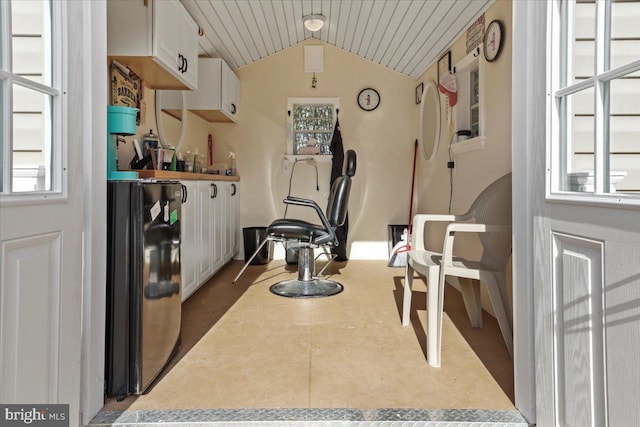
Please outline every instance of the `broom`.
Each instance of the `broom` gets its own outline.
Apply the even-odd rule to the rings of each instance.
[[[409,215],[408,227],[403,231],[402,240],[400,241],[393,247],[391,256],[387,266],[391,267],[401,267],[406,266],[406,254],[411,248],[410,240],[412,221],[412,214],[414,190],[416,168],[418,141],[416,138],[414,145],[414,151],[411,189]]]

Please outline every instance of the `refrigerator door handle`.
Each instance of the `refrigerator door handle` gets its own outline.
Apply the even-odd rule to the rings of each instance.
[[[182,196],[181,203],[186,203],[188,198],[188,193],[186,185],[182,184],[181,183],[182,191]]]

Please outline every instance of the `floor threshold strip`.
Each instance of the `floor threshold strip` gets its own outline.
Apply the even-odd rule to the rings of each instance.
[[[257,409],[197,409],[173,410],[101,411],[87,427],[127,427],[160,426],[202,427],[211,426],[219,427],[228,426],[316,426],[320,427],[339,426],[349,426],[420,427],[529,427],[526,421],[518,411],[483,410],[479,409],[363,409],[341,408],[279,408]]]

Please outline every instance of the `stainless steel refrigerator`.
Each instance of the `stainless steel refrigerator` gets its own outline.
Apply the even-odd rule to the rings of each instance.
[[[129,394],[141,394],[148,388],[179,348],[181,323],[180,218],[181,204],[186,194],[179,182],[167,181],[108,181],[108,250],[106,328],[105,395],[123,397]]]

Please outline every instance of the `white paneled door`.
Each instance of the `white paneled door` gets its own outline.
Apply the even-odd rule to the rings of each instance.
[[[54,128],[61,130],[60,149],[61,157],[55,166],[62,179],[50,191],[19,195],[4,194],[0,202],[0,400],[4,404],[70,404],[69,425],[79,425],[80,399],[82,313],[83,287],[83,224],[83,146],[91,143],[86,91],[88,83],[82,76],[91,76],[82,72],[84,59],[90,52],[81,33],[83,27],[78,25],[62,40],[62,56],[66,61],[62,67],[74,77],[63,85],[63,112],[55,117]],[[82,2],[69,2],[65,10],[66,22],[82,22]]]
[[[523,294],[529,301],[516,308],[521,324],[516,325],[516,405],[538,426],[622,427],[638,425],[640,409],[640,230],[638,194],[615,195],[591,190],[589,194],[553,189],[553,176],[558,176],[559,150],[554,149],[559,133],[554,130],[554,106],[562,104],[560,91],[554,91],[546,72],[570,58],[571,52],[555,52],[546,41],[547,31],[554,28],[553,14],[573,2],[514,2],[514,26],[523,32],[514,36],[513,95],[514,245],[514,295]],[[530,406],[532,398],[522,399],[532,387],[531,374],[535,379],[535,410]],[[591,132],[606,142],[607,134],[592,125]],[[523,360],[536,367],[531,371],[522,364]],[[581,143],[580,137],[573,135],[570,142]],[[607,88],[605,73],[600,87]],[[528,387],[524,387],[521,379],[528,377]],[[527,343],[521,336],[534,337]],[[595,114],[607,114],[607,107]],[[603,15],[592,21],[602,23]],[[597,38],[599,44],[607,38]]]

